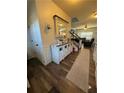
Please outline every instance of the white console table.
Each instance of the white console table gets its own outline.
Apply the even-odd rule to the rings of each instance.
[[[67,43],[61,44],[55,44],[51,45],[52,59],[52,61],[56,63],[57,64],[58,64],[67,56],[73,51],[73,47],[71,42]]]

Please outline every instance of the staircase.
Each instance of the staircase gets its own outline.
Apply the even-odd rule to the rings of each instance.
[[[70,33],[72,37],[71,39],[74,45],[74,48],[78,48],[78,50],[81,48],[82,40],[75,32],[76,31],[71,30]]]
[[[71,30],[70,33],[72,37],[71,39],[74,43],[74,45],[78,47],[80,49],[83,43],[84,45],[84,47],[87,48],[91,48],[93,44],[94,40],[94,38],[90,39],[92,40],[87,40],[85,36],[85,38],[82,38],[76,34],[74,30]]]

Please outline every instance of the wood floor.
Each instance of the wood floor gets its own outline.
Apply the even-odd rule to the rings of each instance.
[[[96,80],[96,76],[95,78],[96,75],[95,74],[96,66],[94,61],[93,60],[93,51],[94,50],[90,49],[90,60],[89,73],[89,84],[92,88],[88,90],[88,93],[97,93]]]
[[[28,87],[27,93],[86,93],[84,92],[68,80],[65,78],[67,74],[70,70],[75,60],[79,53],[77,52],[73,52],[75,53],[72,53],[68,56],[58,65],[54,63],[50,63],[50,64],[46,66],[42,65],[42,64],[38,59],[34,58],[28,61],[27,67],[28,77],[31,87],[29,89]],[[96,93],[96,85],[94,76],[95,67],[93,63],[94,62],[91,62],[90,67],[90,71],[89,76],[90,74],[89,83],[92,87],[89,91],[89,93]]]

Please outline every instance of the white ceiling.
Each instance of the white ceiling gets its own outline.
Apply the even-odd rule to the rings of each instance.
[[[96,12],[97,8],[97,0],[53,0],[56,4],[57,5],[67,13],[71,18],[76,17],[78,18],[79,22],[83,24],[84,23],[86,22],[89,17],[90,16],[94,13],[92,12]]]

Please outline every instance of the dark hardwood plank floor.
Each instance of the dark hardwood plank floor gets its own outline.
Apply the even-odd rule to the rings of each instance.
[[[33,58],[30,60],[28,60],[27,69],[27,74],[31,87],[27,89],[27,93],[86,93],[84,92],[68,80],[65,78],[67,74],[70,70],[75,60],[79,53],[80,52],[75,52],[73,53],[72,53],[68,56],[58,65],[54,63],[51,63],[46,66],[43,65],[37,58]],[[94,65],[91,61],[90,64],[90,72],[89,83],[92,87],[89,91],[89,93],[96,93],[96,91],[95,80],[93,76],[94,76],[93,71],[95,71]]]
[[[88,90],[88,93],[97,93],[96,81],[95,72],[96,68],[95,63],[93,60],[93,49],[90,49],[90,58],[89,71],[89,84],[91,87],[92,88]]]

